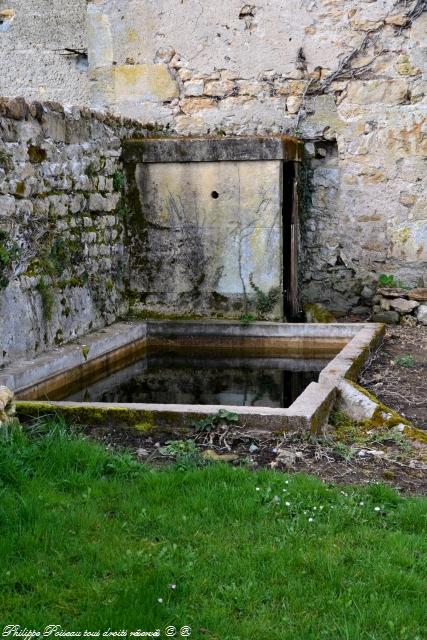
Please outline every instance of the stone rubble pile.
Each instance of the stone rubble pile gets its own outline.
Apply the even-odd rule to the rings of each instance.
[[[406,324],[419,324],[427,326],[427,288],[404,289],[402,288],[379,288],[376,294],[373,298],[373,309],[372,320],[376,322],[382,322],[390,324],[395,324],[399,323]]]

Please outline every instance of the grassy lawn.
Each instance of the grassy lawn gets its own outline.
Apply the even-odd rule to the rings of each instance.
[[[426,602],[427,500],[420,498],[403,498],[384,486],[333,488],[311,477],[268,471],[257,472],[215,464],[202,468],[149,470],[126,455],[111,454],[92,442],[69,435],[63,426],[45,423],[31,437],[17,433],[0,442],[0,625],[13,624],[41,630],[48,624],[61,624],[66,630],[162,629],[169,625],[192,627],[191,637],[224,640],[291,640],[426,639]]]

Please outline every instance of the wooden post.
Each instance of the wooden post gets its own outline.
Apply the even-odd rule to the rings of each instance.
[[[295,162],[287,162],[283,164],[283,203],[282,207],[283,245],[283,278],[284,300],[284,313],[287,321],[292,321],[297,317],[299,312],[298,295],[298,240],[299,236],[298,217],[299,196],[298,193],[298,164]]]

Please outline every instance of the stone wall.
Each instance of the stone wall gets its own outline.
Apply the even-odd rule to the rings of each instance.
[[[0,0],[0,60],[1,64],[0,85],[0,96],[23,96],[29,100],[53,100],[66,104],[90,106],[90,100],[87,55],[86,0]]]
[[[56,103],[26,103],[23,99],[3,100],[0,106],[0,366],[18,357],[31,356],[114,321],[128,310],[126,290],[127,256],[124,246],[123,216],[121,194],[124,184],[121,160],[121,139],[135,133],[144,134],[142,128],[120,120],[75,108],[66,110]]]
[[[96,105],[156,123],[181,135],[293,133],[307,141],[308,162],[302,239],[301,290],[303,300],[326,303],[334,312],[362,311],[370,305],[379,273],[393,274],[398,281],[413,286],[421,284],[427,265],[427,228],[425,158],[427,150],[427,103],[425,93],[427,38],[426,0],[335,1],[331,0],[255,0],[250,5],[238,0],[204,2],[160,0],[154,3],[131,0],[100,0],[90,3],[88,39],[92,99]]]
[[[41,95],[68,103],[87,104],[161,126],[165,134],[204,135],[291,133],[306,141],[307,157],[303,198],[300,277],[302,301],[325,303],[335,313],[370,309],[379,274],[392,274],[398,283],[416,287],[425,282],[427,266],[427,220],[425,166],[427,150],[427,111],[426,86],[427,21],[426,0],[347,0],[254,0],[249,5],[241,1],[159,0],[150,3],[137,0],[78,0],[68,3],[55,0],[0,0],[0,10],[6,12],[0,31],[0,53],[4,61],[0,93],[34,98]],[[84,57],[65,50],[83,51],[87,47],[89,69],[85,71]]]

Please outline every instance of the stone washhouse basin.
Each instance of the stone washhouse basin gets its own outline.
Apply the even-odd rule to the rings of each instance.
[[[85,337],[84,341],[73,343],[45,354],[33,360],[21,360],[1,371],[0,384],[8,387],[16,393],[18,417],[25,420],[52,413],[60,415],[73,424],[116,426],[145,432],[149,430],[174,433],[189,431],[194,420],[216,413],[223,408],[239,415],[239,423],[251,432],[280,432],[302,430],[318,433],[327,422],[330,412],[339,398],[350,414],[361,419],[374,412],[379,406],[353,384],[361,368],[371,352],[383,338],[384,326],[377,324],[298,324],[258,322],[245,326],[236,321],[150,321],[120,322]],[[143,357],[148,348],[173,347],[185,351],[189,347],[230,356],[234,354],[277,356],[289,358],[320,358],[327,363],[319,374],[317,382],[311,382],[288,408],[252,406],[138,403],[80,402],[48,399],[53,396],[64,397],[67,389],[102,379]]]

